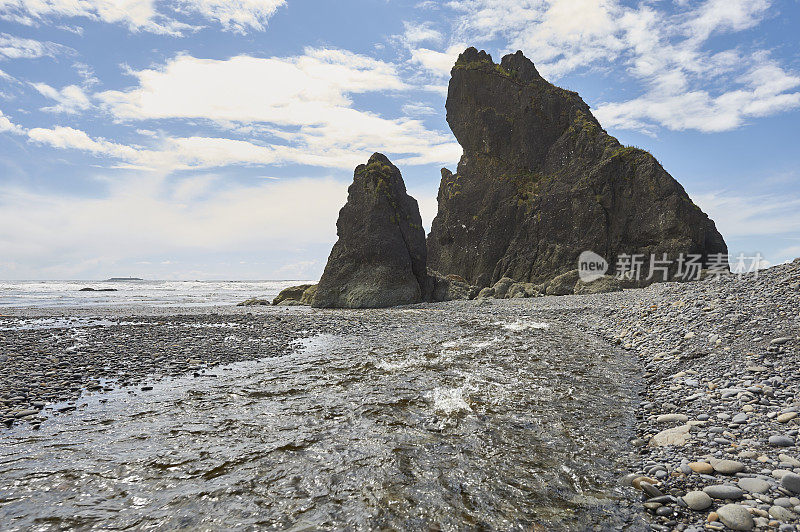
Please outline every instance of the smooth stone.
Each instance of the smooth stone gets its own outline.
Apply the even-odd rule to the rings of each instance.
[[[745,531],[750,530],[755,526],[753,519],[749,511],[743,506],[736,504],[726,504],[718,509],[717,512],[719,519],[724,525],[733,530]]]
[[[777,505],[773,506],[769,509],[769,515],[774,518],[783,521],[791,521],[799,517],[795,513],[785,508]]]
[[[632,483],[634,479],[641,477],[641,475],[635,473],[631,473],[626,475],[620,479],[620,484],[624,486],[632,486]]]
[[[800,467],[800,460],[797,459],[788,455],[781,453],[780,455],[779,453],[779,458],[782,463],[784,463],[788,464],[793,467]]]
[[[24,410],[14,414],[17,419],[21,418],[38,414],[40,412],[37,410]]]
[[[690,427],[689,425],[682,425],[680,426],[664,430],[653,436],[650,441],[650,446],[662,447],[671,445],[678,446],[682,446],[686,444],[690,437],[689,435]]]
[[[677,422],[684,423],[688,420],[688,416],[682,414],[672,413],[670,414],[664,414],[657,417],[656,420],[657,423],[662,423]]]
[[[651,498],[662,497],[664,494],[655,486],[649,483],[643,482],[641,486],[642,491],[646,494],[649,499]]]
[[[779,497],[781,498],[776,498],[773,502],[773,504],[777,506],[781,506],[786,508],[790,508],[793,506],[790,499],[786,497]]]
[[[694,471],[701,474],[706,474],[708,475],[713,474],[714,470],[710,463],[704,462],[693,462],[688,464],[689,468]]]
[[[781,423],[786,423],[794,419],[798,416],[798,412],[787,412],[777,416],[776,420]]]
[[[709,508],[712,504],[712,498],[706,493],[702,491],[692,491],[684,495],[683,498],[689,508],[696,511],[701,511]]]
[[[655,512],[656,515],[659,516],[665,517],[673,515],[673,509],[667,506],[662,506],[658,508],[657,508]]]
[[[740,499],[743,495],[743,491],[737,486],[728,484],[724,485],[713,485],[705,487],[703,491],[713,498],[718,499]]]
[[[745,469],[745,465],[741,462],[730,460],[711,460],[711,464],[714,470],[719,473],[726,474],[734,474],[742,471]]]
[[[787,343],[793,339],[790,337],[780,337],[772,340],[770,342],[771,345],[783,345]]]
[[[669,504],[676,502],[676,500],[673,496],[669,495],[661,495],[663,496],[651,498],[646,502],[650,503]]]
[[[653,484],[657,483],[656,480],[645,476],[638,476],[632,480],[631,483],[632,486],[637,489],[643,489],[641,485],[646,483]]]
[[[769,444],[773,446],[780,447],[790,447],[794,445],[794,441],[791,437],[784,435],[773,435],[769,437]]]
[[[800,475],[795,473],[787,472],[781,479],[781,486],[786,489],[796,494],[800,494]]]
[[[761,479],[755,478],[743,478],[738,481],[739,487],[745,491],[752,493],[767,493],[770,488],[770,484],[766,481]]]
[[[746,423],[748,419],[748,415],[745,413],[739,413],[732,418],[732,423],[740,424],[745,423]]]

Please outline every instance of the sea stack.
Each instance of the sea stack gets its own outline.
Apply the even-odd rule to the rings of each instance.
[[[347,202],[340,212],[337,224],[338,240],[332,250],[312,303],[316,308],[379,308],[422,302],[428,290],[429,282],[426,267],[426,241],[417,201],[408,195],[400,171],[383,154],[374,153],[366,165],[360,165],[355,169],[354,180],[348,190]]]
[[[428,239],[429,267],[445,274],[455,274],[478,286],[488,286],[505,277],[519,282],[542,283],[576,268],[579,255],[588,249],[602,255],[613,265],[620,254],[662,255],[699,254],[705,262],[710,254],[727,253],[727,247],[715,224],[693,203],[681,185],[647,151],[623,146],[603,129],[579,94],[554,86],[541,77],[533,63],[520,52],[505,56],[498,66],[487,53],[470,48],[460,55],[452,71],[447,101],[447,121],[464,152],[455,174],[444,168],[438,196],[439,210]]]

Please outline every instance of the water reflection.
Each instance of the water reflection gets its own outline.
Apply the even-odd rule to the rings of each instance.
[[[631,397],[625,364],[600,364],[600,351],[587,346],[565,349],[575,339],[554,327],[521,327],[515,322],[509,327],[476,323],[470,334],[451,340],[320,336],[307,341],[290,355],[218,368],[201,377],[176,378],[155,383],[152,391],[122,389],[82,398],[76,411],[52,417],[37,432],[23,426],[0,435],[0,528],[13,530],[78,528],[231,529],[445,529],[485,528],[530,530],[532,526],[585,528],[589,522],[612,528],[620,519],[611,499],[610,474],[631,421],[626,414]]]

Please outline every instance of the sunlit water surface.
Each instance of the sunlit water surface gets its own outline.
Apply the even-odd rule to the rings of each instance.
[[[214,369],[202,376],[159,381],[151,392],[127,389],[84,396],[76,412],[51,417],[38,430],[22,427],[0,433],[0,528],[5,530],[108,529],[272,529],[276,530],[351,529],[492,529],[615,528],[621,520],[615,500],[614,469],[633,420],[629,416],[633,393],[628,365],[608,360],[614,355],[576,341],[571,335],[545,323],[525,320],[476,324],[471,334],[445,341],[440,338],[318,336],[301,344],[293,354]]]
[[[76,307],[122,305],[139,305],[179,307],[236,304],[252,297],[260,297],[271,300],[284,288],[313,281],[146,281],[0,281],[0,315],[3,307]],[[84,288],[92,288],[96,291],[80,291]]]

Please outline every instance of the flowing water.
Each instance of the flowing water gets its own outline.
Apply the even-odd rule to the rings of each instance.
[[[498,530],[615,529],[625,522],[614,486],[617,462],[632,427],[633,365],[622,355],[565,324],[529,318],[488,320],[480,316],[434,328],[427,314],[409,310],[401,324],[367,334],[318,335],[300,343],[290,355],[214,368],[202,376],[162,380],[151,391],[123,388],[110,392],[85,394],[74,412],[52,416],[36,430],[22,426],[0,433],[0,530],[114,529],[186,530],[308,530],[325,529]]]

